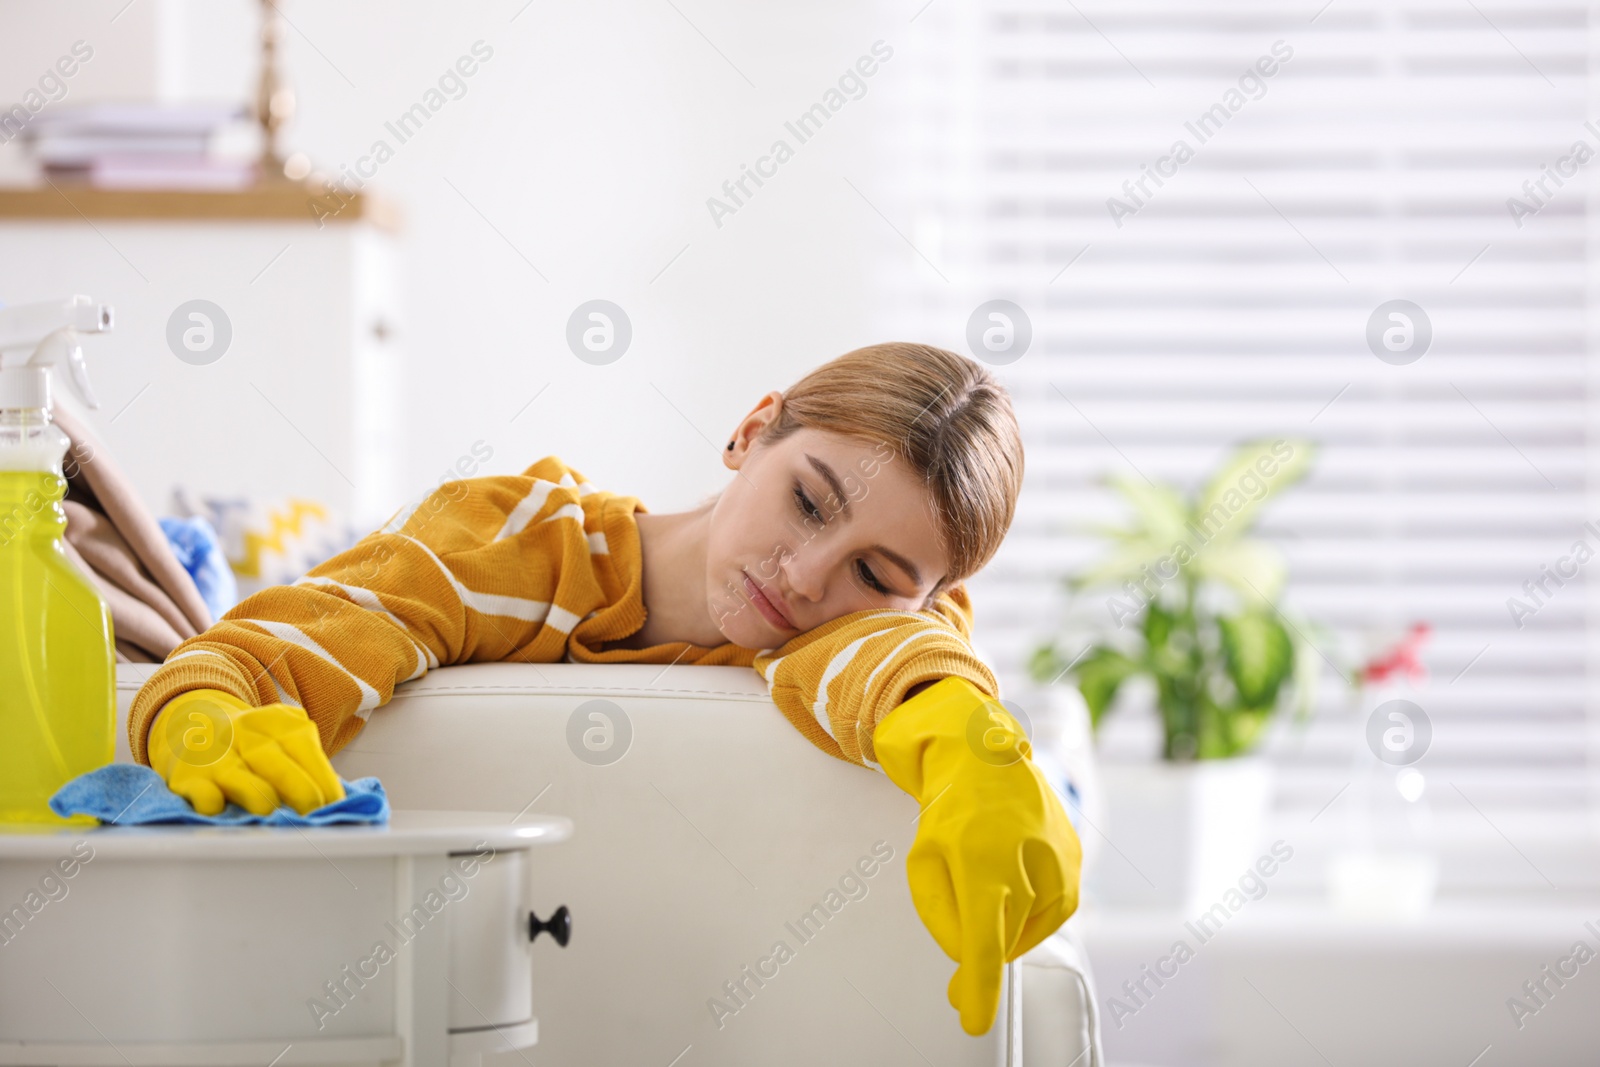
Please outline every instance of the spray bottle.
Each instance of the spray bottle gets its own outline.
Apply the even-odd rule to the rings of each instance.
[[[96,825],[90,816],[57,817],[47,801],[67,780],[112,762],[115,754],[115,655],[110,611],[92,584],[66,554],[62,543],[67,518],[61,505],[67,486],[62,464],[70,442],[52,420],[51,367],[64,361],[73,385],[89,408],[98,407],[88,384],[78,333],[109,330],[113,310],[82,295],[69,300],[0,309],[0,824]],[[32,356],[14,366],[3,366],[4,350],[32,346]]]

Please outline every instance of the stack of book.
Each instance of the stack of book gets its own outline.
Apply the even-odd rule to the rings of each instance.
[[[239,105],[201,104],[105,103],[48,109],[37,116],[27,129],[32,154],[50,179],[118,189],[238,189],[255,182],[255,161],[217,154],[214,145],[223,131],[248,115]]]

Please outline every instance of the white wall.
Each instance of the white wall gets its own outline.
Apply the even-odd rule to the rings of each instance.
[[[373,178],[372,186],[404,206],[402,347],[407,354],[405,492],[423,488],[480,438],[495,448],[490,472],[516,471],[539,456],[555,452],[603,487],[636,494],[656,511],[689,505],[727,480],[714,448],[759,396],[842,351],[869,342],[867,280],[874,260],[906,252],[891,229],[849,187],[873,188],[875,125],[888,117],[885,85],[905,68],[891,64],[734,217],[715,227],[704,201],[754,159],[876,39],[890,37],[904,57],[907,16],[840,0],[781,8],[699,0],[614,0],[574,5],[511,1],[473,5],[287,2],[286,70],[301,107],[285,141],[331,171],[365,154],[384,129],[480,38],[495,52],[453,100]],[[99,0],[67,6],[36,0],[0,1],[0,103],[10,104],[75,39],[89,40],[97,53],[70,85],[73,101],[110,98],[245,99],[253,91],[256,4],[238,0]],[[582,364],[564,346],[564,323],[578,303],[597,297],[616,301],[632,318],[635,339],[625,358],[605,368]],[[153,393],[139,401],[141,417],[102,427],[113,448],[133,434],[165,432],[184,415]],[[114,412],[133,395],[138,376],[103,373],[105,408]],[[513,425],[508,419],[547,382],[551,386]],[[96,346],[90,361],[116,359],[110,343]],[[167,498],[165,484],[144,487],[158,506]],[[273,270],[296,269],[293,248]],[[293,308],[246,310],[292,316]]]

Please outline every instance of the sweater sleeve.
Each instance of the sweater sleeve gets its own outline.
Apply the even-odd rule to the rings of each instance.
[[[317,727],[324,750],[333,755],[359,733],[373,709],[389,701],[395,686],[442,664],[505,659],[544,662],[560,660],[571,625],[605,601],[589,564],[590,542],[579,497],[594,490],[574,471],[549,456],[518,476],[491,476],[444,483],[347,550],[322,563],[292,585],[268,587],[240,602],[205,632],[180,644],[135,695],[128,722],[130,748],[137,762],[148,765],[147,734],[157,712],[179,693],[196,689],[220,689],[253,706],[281,702],[303,707]]]
[[[964,677],[987,695],[998,696],[999,686],[993,672],[971,647],[972,608],[964,585],[956,585],[937,599],[933,607],[922,611],[862,611],[843,616],[796,637],[778,649],[758,653],[754,665],[768,682],[772,698],[789,721],[820,749],[849,762],[880,769],[874,757],[872,735],[878,723],[908,697],[908,692],[920,683],[955,676]]]

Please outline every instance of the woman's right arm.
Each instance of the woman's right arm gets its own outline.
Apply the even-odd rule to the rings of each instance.
[[[554,629],[541,633],[563,563],[579,552],[586,567],[589,549],[579,497],[581,479],[551,456],[517,476],[493,476],[446,483],[344,552],[318,566],[293,585],[269,587],[244,600],[207,631],[181,644],[138,692],[129,715],[129,743],[136,762],[149,764],[148,733],[159,712],[180,693],[203,689],[219,691],[255,707],[278,703],[302,708],[317,728],[323,749],[332,756],[359,733],[371,711],[390,699],[395,686],[442,664],[503,658],[515,651],[533,658],[559,659],[567,635]]]

